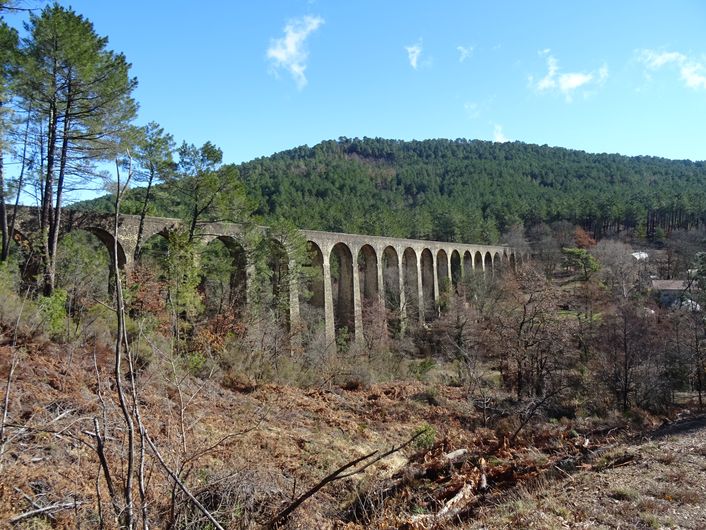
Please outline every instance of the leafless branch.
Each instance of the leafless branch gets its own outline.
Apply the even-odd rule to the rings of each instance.
[[[387,451],[370,460],[371,458],[378,454],[377,450],[349,462],[340,467],[324,478],[311,488],[301,495],[280,512],[268,523],[267,528],[273,529],[284,523],[289,516],[305,501],[314,495],[329,483],[349,477],[360,473],[372,465],[384,458],[403,449],[412,443],[424,433],[424,431],[420,431],[403,443],[398,446],[394,446]],[[369,459],[369,461],[353,471],[348,470]]]

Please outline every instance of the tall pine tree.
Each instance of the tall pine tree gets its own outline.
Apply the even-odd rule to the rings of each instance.
[[[44,270],[43,294],[48,295],[53,291],[56,273],[56,254],[63,201],[66,193],[95,176],[95,162],[113,158],[118,144],[129,129],[129,124],[136,114],[137,105],[130,95],[138,82],[129,76],[129,65],[124,56],[107,49],[108,39],[97,35],[91,22],[70,9],[54,4],[47,7],[39,14],[31,14],[26,28],[28,36],[22,41],[20,67],[18,73],[18,94],[28,108],[31,103],[41,145],[40,206],[39,220],[42,237],[41,251]]]

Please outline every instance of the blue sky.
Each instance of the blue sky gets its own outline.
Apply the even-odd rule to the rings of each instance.
[[[706,32],[706,2],[596,1],[591,2],[385,1],[290,0],[286,1],[84,1],[64,2],[92,21],[98,34],[110,36],[110,48],[125,53],[140,83],[135,95],[141,106],[140,122],[157,121],[178,139],[198,144],[210,140],[222,148],[227,162],[241,162],[296,146],[339,137],[379,137],[405,139],[454,138],[519,141],[603,152],[706,160]]]

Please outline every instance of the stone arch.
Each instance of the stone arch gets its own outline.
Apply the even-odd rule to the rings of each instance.
[[[364,305],[372,303],[379,298],[379,290],[377,272],[377,256],[375,250],[371,245],[365,244],[360,249],[358,253],[357,260],[360,290],[361,298]]]
[[[510,263],[510,258],[507,249],[505,249],[502,254],[502,267],[503,271],[508,272],[506,271],[511,270]]]
[[[149,262],[156,259],[160,260],[166,257],[168,251],[169,231],[165,230],[161,230],[159,231],[154,231],[143,237],[140,247],[140,251],[135,260],[139,263],[148,262],[145,264],[152,266],[157,264]]]
[[[419,320],[419,305],[418,282],[417,256],[415,251],[410,246],[403,251],[403,273],[405,294],[406,312],[407,317],[411,320]]]
[[[201,265],[202,277],[202,288],[206,298],[206,307],[213,313],[214,307],[210,302],[209,297],[213,298],[218,297],[217,302],[216,314],[220,313],[227,308],[231,309],[242,310],[245,306],[247,299],[247,260],[245,248],[240,241],[230,236],[217,236],[208,241],[203,252]]]
[[[432,320],[436,314],[435,302],[434,281],[433,258],[431,251],[426,247],[421,254],[422,293],[423,299],[424,317],[426,321]]]
[[[386,336],[386,327],[384,315],[384,307],[380,293],[380,288],[378,274],[378,258],[376,250],[370,244],[365,244],[359,249],[357,259],[357,271],[359,282],[360,304],[360,311],[362,331],[369,343]]]
[[[100,300],[113,295],[116,274],[125,268],[127,260],[121,244],[117,244],[117,257],[118,271],[114,267],[115,245],[115,239],[108,231],[93,227],[74,227],[70,231],[60,231],[56,253],[56,266],[55,287],[62,287],[72,286],[70,297],[77,296],[76,300],[80,299],[84,294]],[[69,301],[68,306],[72,306],[73,302]]]
[[[331,279],[331,285],[334,315],[334,324],[337,337],[346,329],[349,337],[355,332],[355,325],[353,291],[353,258],[352,253],[348,245],[341,241],[333,246],[330,255]]]
[[[463,255],[463,273],[464,277],[468,276],[472,273],[473,269],[473,257],[470,251],[466,250]]]
[[[488,274],[492,274],[493,270],[493,264],[492,257],[490,251],[487,251],[484,256],[483,263],[483,268],[485,273]]]
[[[290,326],[290,304],[289,295],[290,291],[289,262],[288,252],[282,242],[274,238],[270,238],[266,241],[267,263],[268,269],[270,274],[269,289],[265,294],[265,300],[266,304],[273,313],[276,322],[284,324],[288,330]]]
[[[461,259],[460,255],[458,251],[454,249],[451,253],[451,280],[455,291],[457,291],[462,278],[462,266]]]
[[[115,239],[111,233],[101,227],[89,226],[76,228],[74,230],[83,230],[92,234],[98,238],[106,248],[111,258],[111,264],[115,248],[114,243],[115,243]],[[124,269],[127,262],[126,254],[122,245],[118,239],[117,246],[117,254],[118,268],[122,270]],[[69,231],[60,234],[60,239],[71,233],[73,231]]]
[[[399,332],[400,326],[399,316],[400,304],[400,281],[399,258],[396,249],[391,246],[387,246],[384,250],[382,256],[383,280],[383,288],[385,309],[388,313],[388,330],[394,334]]]
[[[493,257],[493,273],[496,274],[501,274],[503,271],[503,265],[502,254],[498,251],[496,251]]]
[[[307,250],[304,263],[302,263],[302,272],[303,284],[299,291],[299,302],[301,318],[310,334],[322,328],[325,323],[325,291],[323,261],[323,253],[319,245],[312,241],[307,241]]]
[[[448,256],[446,252],[441,248],[437,253],[437,270],[438,286],[440,294],[446,292],[450,287],[450,279],[448,267]]]
[[[483,261],[483,257],[480,251],[476,251],[473,258],[474,264],[474,269],[479,267],[482,272],[484,265]]]

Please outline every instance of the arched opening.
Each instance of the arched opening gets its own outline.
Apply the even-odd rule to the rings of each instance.
[[[457,250],[453,250],[451,254],[451,278],[454,291],[458,292],[458,287],[461,281],[462,277],[461,260],[459,252]]]
[[[334,315],[334,324],[336,332],[337,340],[348,342],[355,331],[354,320],[353,279],[353,263],[352,254],[348,246],[343,243],[337,243],[332,249],[330,257],[331,281]]]
[[[274,238],[267,241],[267,263],[270,276],[269,284],[271,289],[265,296],[265,300],[267,305],[272,312],[276,324],[282,326],[288,330],[290,326],[290,288],[289,265],[288,254],[283,244]]]
[[[426,321],[430,321],[435,317],[436,313],[434,291],[433,255],[429,249],[423,249],[421,256],[422,289],[424,312],[424,317]]]
[[[325,325],[324,296],[323,254],[319,246],[312,241],[308,241],[305,260],[301,268],[302,284],[299,290],[300,317],[304,326],[303,332],[304,336],[303,345],[309,344],[316,335],[322,333]]]
[[[370,344],[374,340],[383,336],[385,328],[384,323],[384,311],[379,294],[378,277],[377,271],[378,263],[378,259],[375,251],[372,246],[366,244],[361,247],[357,256],[357,272],[359,280],[361,309],[363,324],[363,331]]]
[[[75,229],[60,235],[56,255],[56,263],[55,292],[62,288],[66,293],[65,305],[70,321],[67,320],[65,331],[70,334],[79,332],[87,312],[99,301],[106,302],[112,298],[115,275],[112,258],[113,252],[113,238],[107,232],[99,233],[95,230]],[[118,264],[125,265],[124,255],[118,247]]]
[[[417,259],[415,251],[411,248],[406,248],[403,254],[404,285],[405,291],[406,314],[409,321],[418,321],[419,317],[419,305],[418,282]]]
[[[503,262],[501,254],[498,252],[496,252],[493,259],[493,273],[497,275],[498,275],[502,274],[503,270]]]
[[[437,253],[437,269],[438,285],[440,294],[447,293],[450,288],[450,280],[448,266],[448,256],[444,250],[439,250]]]
[[[473,270],[473,258],[470,251],[465,251],[463,257],[463,273],[464,277],[470,275]]]
[[[359,282],[362,300],[364,304],[369,303],[378,299],[377,257],[373,248],[369,245],[363,245],[358,254],[357,259]]]
[[[169,233],[165,232],[159,232],[149,236],[143,240],[139,254],[136,261],[144,266],[157,267],[162,268],[165,259],[169,251]]]
[[[394,335],[398,334],[400,330],[399,310],[400,308],[400,276],[398,255],[393,247],[389,246],[384,249],[382,258],[383,262],[383,280],[385,309],[387,314],[388,330]]]
[[[474,269],[478,269],[478,270],[482,271],[484,266],[483,261],[483,257],[480,251],[476,251],[474,255],[474,259],[473,261],[474,265]]]
[[[214,239],[205,246],[201,254],[199,266],[202,278],[200,288],[203,295],[206,313],[209,317],[232,311],[240,311],[245,307],[247,294],[246,281],[247,262],[245,250],[241,243],[231,237],[222,236]]]
[[[493,267],[492,258],[490,252],[486,252],[485,254],[483,264],[484,262],[484,271],[486,275],[491,275],[493,272]]]
[[[86,227],[85,230],[93,235],[101,241],[111,257],[111,264],[113,263],[112,258],[115,248],[115,240],[112,234],[100,228]],[[118,267],[121,271],[124,269],[126,262],[126,256],[123,247],[118,240],[117,249],[117,257]]]
[[[143,240],[138,256],[131,269],[131,285],[137,289],[130,309],[133,316],[146,313],[159,313],[165,309],[169,300],[170,289],[174,292],[174,287],[178,286],[182,278],[179,273],[185,271],[177,266],[181,258],[177,248],[170,254],[169,233],[165,232],[157,232]],[[177,306],[181,306],[179,298],[175,296],[170,299]]]

